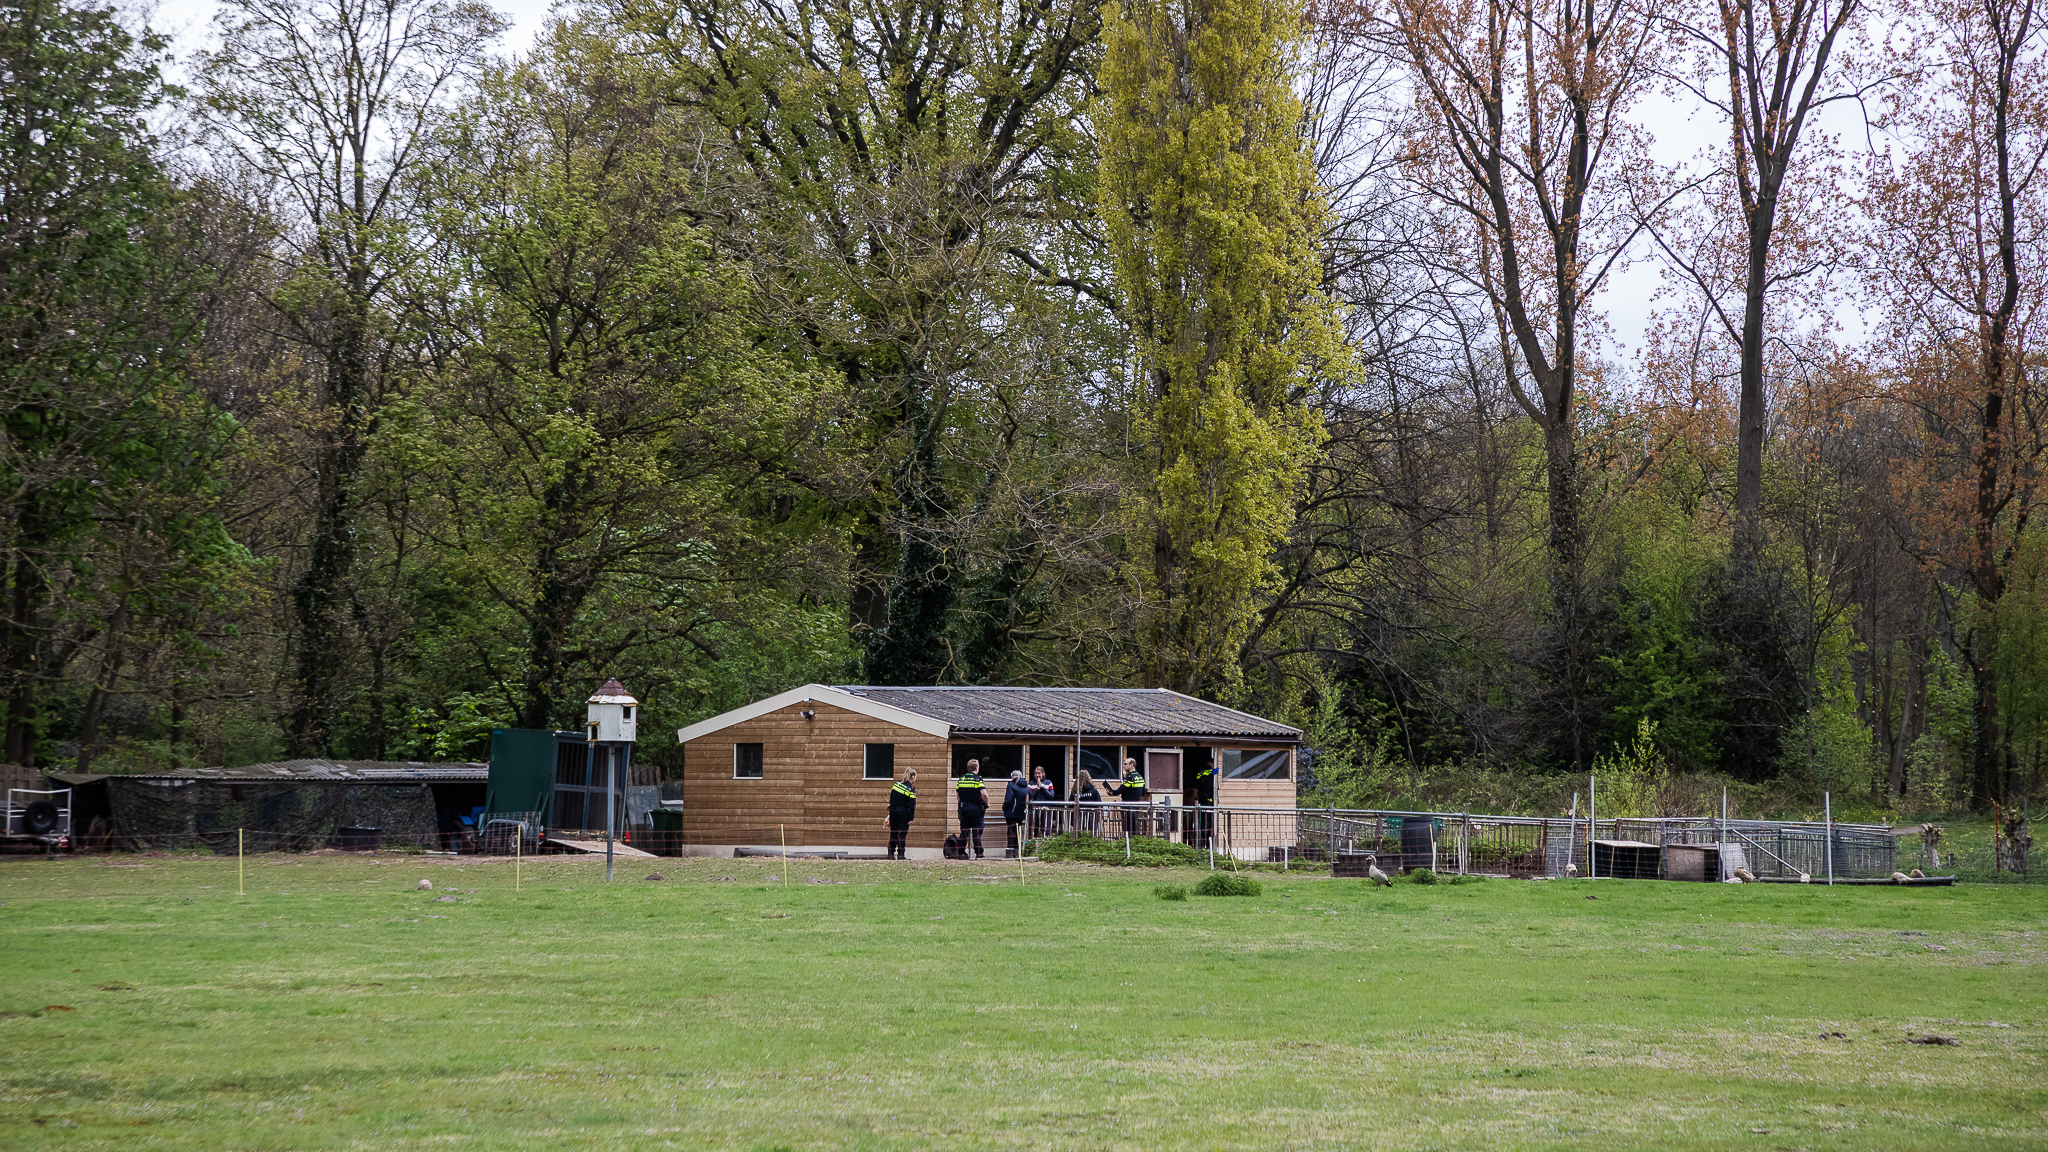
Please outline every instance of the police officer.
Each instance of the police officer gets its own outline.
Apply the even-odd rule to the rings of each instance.
[[[1147,784],[1134,758],[1125,758],[1124,763],[1124,774],[1117,788],[1119,798],[1127,805],[1123,814],[1123,829],[1126,835],[1138,834],[1149,827],[1133,805],[1145,802],[1150,798]]]
[[[890,831],[888,857],[894,859],[906,859],[906,845],[908,828],[915,815],[917,793],[915,787],[917,771],[909,768],[904,774],[903,778],[895,783],[890,792],[887,821]]]
[[[1215,778],[1214,749],[1197,749],[1191,755],[1205,754],[1193,771],[1190,783],[1189,802],[1195,806],[1194,821],[1194,846],[1206,848],[1214,832]]]
[[[961,849],[964,857],[970,838],[975,858],[983,858],[983,830],[987,803],[985,783],[979,773],[980,763],[976,758],[967,762],[965,774],[956,782],[957,805],[961,835]]]

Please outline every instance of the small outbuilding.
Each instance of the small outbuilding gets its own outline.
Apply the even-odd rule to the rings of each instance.
[[[1165,689],[846,686],[810,684],[683,728],[682,852],[724,856],[746,847],[835,850],[876,848],[886,842],[887,793],[906,768],[920,772],[918,812],[908,841],[914,854],[932,857],[958,825],[953,783],[975,758],[989,787],[991,851],[1000,839],[1000,802],[1010,771],[1044,769],[1060,796],[1067,796],[1081,769],[1106,786],[1118,779],[1124,757],[1139,761],[1156,804],[1182,807],[1201,768],[1214,768],[1218,805],[1293,809],[1299,729]]]
[[[105,818],[112,846],[141,850],[189,847],[198,842],[233,852],[238,829],[259,833],[258,848],[294,850],[405,844],[434,848],[453,847],[461,837],[463,817],[473,818],[484,802],[487,767],[482,764],[301,759],[228,768],[203,768],[140,774],[52,773],[52,784],[73,790],[73,826],[83,834],[95,816]]]

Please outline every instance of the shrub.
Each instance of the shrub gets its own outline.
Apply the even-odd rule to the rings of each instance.
[[[1466,874],[1460,874],[1449,877],[1447,883],[1454,885],[1483,883],[1487,878],[1482,876]]]
[[[1167,901],[1186,901],[1188,897],[1187,887],[1183,885],[1156,885],[1153,890],[1155,896],[1159,899]]]
[[[1240,875],[1219,872],[1210,875],[1195,888],[1195,893],[1206,896],[1258,896],[1262,888],[1258,882]]]
[[[1108,865],[1159,866],[1189,866],[1207,864],[1207,854],[1192,847],[1153,837],[1134,836],[1130,842],[1130,856],[1126,858],[1123,838],[1111,840],[1083,833],[1067,833],[1033,842],[1039,859],[1050,861],[1087,862]]]
[[[1408,874],[1408,880],[1412,883],[1422,885],[1431,885],[1439,883],[1440,878],[1433,870],[1426,868],[1416,868]]]

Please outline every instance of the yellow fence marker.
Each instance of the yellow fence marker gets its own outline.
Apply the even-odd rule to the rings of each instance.
[[[244,847],[245,829],[238,829],[238,895],[246,895],[245,880]]]

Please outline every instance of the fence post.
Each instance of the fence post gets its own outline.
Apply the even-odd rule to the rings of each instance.
[[[1831,793],[1824,792],[1824,828],[1825,832],[1824,849],[1826,860],[1827,883],[1832,886],[1834,879],[1832,839]]]
[[[238,827],[238,895],[245,895],[245,875],[244,848],[245,830]]]
[[[1589,776],[1589,812],[1588,835],[1588,879],[1597,878],[1596,856],[1594,842],[1597,836],[1597,776]]]
[[[1334,869],[1335,843],[1335,826],[1334,805],[1328,808],[1327,838],[1328,842],[1327,857]]]

